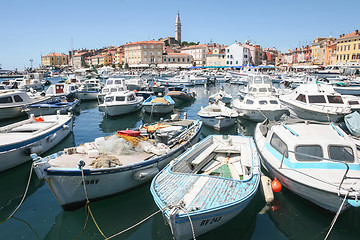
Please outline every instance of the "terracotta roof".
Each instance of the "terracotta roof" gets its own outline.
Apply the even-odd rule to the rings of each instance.
[[[192,49],[196,48],[207,47],[205,44],[201,44],[199,45],[194,45],[182,48],[181,50],[185,50]]]
[[[175,55],[176,56],[181,56],[179,55],[184,56],[191,56],[189,54],[183,53],[168,53],[167,56],[171,56]],[[164,56],[166,56],[165,54]]]
[[[348,34],[344,36],[339,38],[340,39],[352,38],[358,36],[360,36],[360,31],[355,31],[353,32]]]
[[[43,55],[46,56],[67,56],[67,55],[56,53],[57,52],[53,52],[47,55]]]
[[[163,42],[159,41],[152,40],[148,41],[145,41],[133,42],[125,44],[124,46],[136,45],[143,44],[152,44],[150,43],[155,44],[157,43],[158,44],[163,44]]]

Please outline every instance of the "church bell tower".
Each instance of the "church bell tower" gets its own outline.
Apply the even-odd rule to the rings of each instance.
[[[175,25],[175,39],[179,45],[180,43],[181,45],[181,25],[179,13],[178,11]]]

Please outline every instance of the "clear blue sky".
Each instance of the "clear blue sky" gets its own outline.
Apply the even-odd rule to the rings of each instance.
[[[288,0],[259,1],[226,0],[222,1],[202,0],[183,1],[115,0],[89,0],[85,1],[79,0],[41,1],[33,0],[8,0],[2,2],[0,6],[0,63],[3,69],[18,69],[23,70],[24,66],[30,66],[30,59],[34,59],[33,66],[37,67],[41,62],[41,55],[45,55],[51,52],[67,53],[72,47],[90,49],[113,45],[118,46],[131,41],[138,41],[156,39],[161,37],[174,36],[174,28],[177,11],[179,11],[182,24],[182,40],[206,43],[210,41],[230,45],[236,40],[242,43],[247,40],[265,47],[275,47],[283,52],[311,42],[315,37],[338,37],[342,32],[346,34],[360,28],[359,14],[360,0],[327,1],[311,0],[296,1]]]

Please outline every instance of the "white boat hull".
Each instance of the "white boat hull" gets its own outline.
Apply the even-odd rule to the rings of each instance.
[[[142,104],[142,102],[139,102],[135,104],[111,105],[99,107],[101,111],[106,112],[104,113],[110,116],[115,116],[122,115],[137,111],[141,108]]]
[[[200,117],[204,124],[215,129],[216,130],[220,131],[221,130],[234,125],[236,121],[237,118],[225,117],[222,116],[218,117],[204,117],[200,116]]]
[[[76,95],[76,98],[82,101],[86,101],[97,100],[98,92],[89,92],[83,91],[85,92],[78,91],[80,92],[76,92],[75,97]]]
[[[12,168],[31,160],[30,154],[32,153],[41,154],[49,150],[55,146],[67,136],[72,130],[72,118],[63,125],[59,126],[55,129],[51,129],[42,133],[38,135],[34,135],[35,139],[28,139],[7,145],[0,146],[0,172],[5,171]]]
[[[261,122],[265,120],[265,117],[271,121],[278,120],[279,120],[283,115],[288,113],[288,110],[284,109],[280,110],[261,110],[261,112],[258,110],[242,109],[237,111],[239,111],[239,116],[249,120],[257,122]]]

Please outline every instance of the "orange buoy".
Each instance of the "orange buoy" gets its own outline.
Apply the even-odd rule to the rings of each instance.
[[[276,179],[276,176],[275,178],[272,182],[271,184],[273,192],[274,192],[276,193],[281,191],[282,187],[281,183]]]

